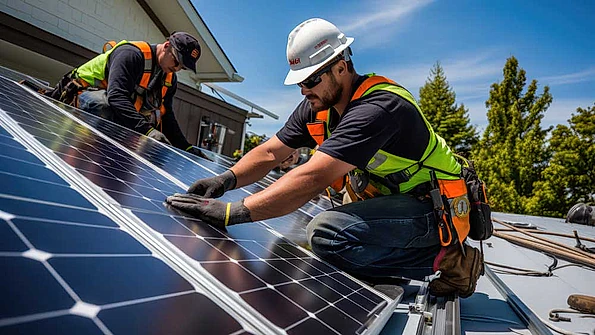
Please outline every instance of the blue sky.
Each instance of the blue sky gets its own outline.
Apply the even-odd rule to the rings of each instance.
[[[268,117],[252,120],[248,130],[259,134],[274,135],[302,98],[298,86],[284,86],[283,81],[287,73],[286,48],[287,36],[294,27],[308,18],[317,17],[323,18],[337,25],[347,36],[356,38],[352,46],[355,69],[360,74],[374,72],[389,77],[406,87],[417,97],[434,63],[440,61],[449,82],[457,96],[457,103],[464,103],[469,110],[472,123],[483,129],[487,123],[485,103],[488,97],[491,83],[502,81],[502,69],[508,57],[515,56],[527,74],[528,81],[537,79],[540,93],[547,84],[553,96],[553,102],[545,115],[542,126],[565,124],[577,107],[589,107],[595,103],[595,49],[593,42],[595,31],[591,18],[595,12],[595,1],[588,0],[578,1],[433,1],[429,0],[319,1],[287,1],[241,0],[212,1],[192,0],[195,7],[241,76],[245,78],[244,83],[220,84],[229,90],[279,115],[279,121]]]

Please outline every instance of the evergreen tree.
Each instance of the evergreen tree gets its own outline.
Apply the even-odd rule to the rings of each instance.
[[[480,175],[485,181],[490,191],[493,210],[518,213],[526,213],[527,207],[527,201],[532,197],[533,185],[538,180],[550,157],[545,144],[545,138],[551,127],[545,130],[541,129],[541,121],[552,100],[548,85],[544,87],[542,96],[537,96],[537,81],[533,80],[523,95],[523,90],[526,83],[526,72],[519,65],[516,57],[510,57],[504,65],[502,82],[492,84],[489,99],[485,102],[488,109],[488,125],[473,155]]]
[[[456,96],[449,84],[447,80],[444,71],[438,61],[431,70],[430,75],[424,86],[420,88],[420,95],[419,104],[426,118],[436,133],[445,139],[446,143],[450,146],[453,151],[467,156],[471,150],[472,146],[478,142],[478,136],[475,127],[470,125],[470,120],[468,115],[468,111],[462,103],[459,107],[455,102]]]
[[[571,206],[579,202],[595,202],[595,103],[592,107],[585,109],[579,107],[569,120],[569,127],[565,125],[558,125],[551,135],[550,145],[553,155],[548,166],[541,172],[542,180],[535,184],[534,196],[528,204],[528,213],[547,216],[564,217]]]

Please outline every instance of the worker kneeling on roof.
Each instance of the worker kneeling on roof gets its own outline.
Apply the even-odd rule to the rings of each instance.
[[[183,69],[191,70],[196,73],[196,64],[201,54],[200,45],[194,37],[184,32],[172,33],[165,42],[156,45],[141,41],[108,42],[104,47],[104,52],[64,76],[53,91],[49,92],[48,96],[109,120],[148,136],[158,141],[166,143],[204,158],[208,158],[197,148],[189,144],[179,127],[173,111],[173,99],[177,86],[177,79],[175,73]]]
[[[434,167],[439,179],[458,181],[461,167],[443,139],[434,133],[411,93],[390,79],[374,75],[360,75],[355,72],[350,47],[354,39],[347,37],[332,24],[322,19],[315,18],[303,22],[290,33],[287,46],[287,58],[290,68],[285,85],[297,84],[305,98],[296,108],[284,126],[274,137],[250,151],[233,167],[221,175],[196,181],[185,194],[178,194],[168,197],[167,203],[218,227],[278,217],[295,211],[330,185],[339,191],[345,185],[354,202],[325,211],[314,217],[307,227],[307,237],[313,252],[330,263],[356,276],[377,277],[398,276],[421,279],[434,273],[442,262],[465,273],[464,257],[460,245],[443,248],[432,201],[429,195],[431,177],[427,166]],[[235,203],[226,203],[215,199],[226,191],[258,181],[296,149],[305,146],[313,148],[318,145],[318,149],[308,162],[290,171],[266,189]],[[479,274],[459,273],[461,277],[471,278],[473,289]],[[457,239],[464,240],[466,232],[461,232]]]

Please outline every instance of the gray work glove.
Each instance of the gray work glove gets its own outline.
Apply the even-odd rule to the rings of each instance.
[[[207,198],[216,198],[220,197],[227,191],[235,188],[237,181],[235,174],[231,170],[227,170],[227,171],[220,175],[208,178],[198,180],[193,183],[188,190],[187,193],[191,194],[195,194]]]
[[[173,207],[189,214],[213,226],[224,229],[227,226],[252,221],[249,209],[243,204],[244,200],[231,203],[231,202],[226,203],[215,199],[206,198],[193,194],[181,194],[177,193],[166,198],[166,202]]]
[[[186,152],[188,152],[192,154],[207,160],[212,161],[209,157],[204,154],[200,149],[194,146],[191,146],[186,149]]]
[[[169,145],[171,145],[171,144],[164,134],[161,132],[153,128],[151,128],[145,135],[156,140],[160,142],[165,143]]]

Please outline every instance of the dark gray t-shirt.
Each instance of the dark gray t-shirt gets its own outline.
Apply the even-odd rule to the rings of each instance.
[[[332,108],[330,122],[331,136],[320,146],[318,150],[338,159],[363,169],[376,152],[381,149],[394,155],[414,160],[420,160],[429,141],[429,132],[422,117],[413,104],[397,95],[387,91],[379,90],[348,104],[342,117]],[[316,143],[309,133],[306,124],[315,120],[315,114],[311,109],[309,103],[305,98],[296,108],[280,131],[276,134],[283,144],[293,148],[306,147],[314,148]],[[361,76],[354,85],[352,92],[356,90],[366,77]]]

